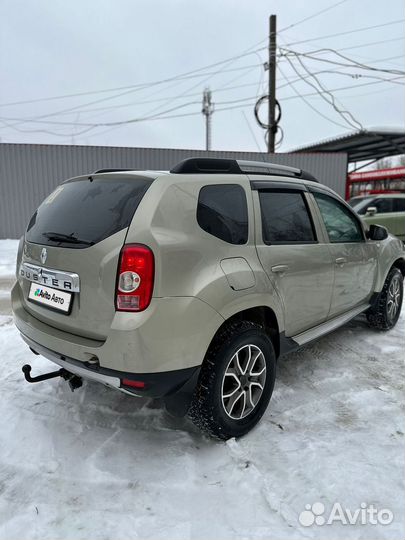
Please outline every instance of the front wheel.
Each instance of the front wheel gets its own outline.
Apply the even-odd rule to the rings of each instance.
[[[399,318],[401,310],[403,298],[403,276],[401,272],[397,267],[392,267],[388,274],[382,290],[379,295],[374,305],[367,312],[367,318],[370,326],[382,330],[389,330],[395,326]]]
[[[261,326],[247,321],[228,326],[210,348],[202,365],[200,376],[188,415],[198,427],[213,437],[224,440],[234,437],[240,437],[252,429],[264,414],[273,391],[276,371],[276,360],[272,342]]]

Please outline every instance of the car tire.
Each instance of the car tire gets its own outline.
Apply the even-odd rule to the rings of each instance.
[[[369,325],[374,328],[385,331],[389,330],[395,326],[399,318],[401,310],[403,298],[403,276],[400,270],[396,267],[392,267],[389,272],[386,279],[382,290],[379,294],[373,306],[366,313]]]
[[[248,321],[244,321],[227,326],[210,347],[203,362],[198,382],[192,400],[188,415],[196,426],[212,437],[222,440],[245,435],[256,425],[263,415],[267,407],[273,391],[276,373],[276,359],[272,342],[262,326]]]

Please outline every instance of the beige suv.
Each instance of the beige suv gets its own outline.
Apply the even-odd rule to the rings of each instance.
[[[334,192],[300,169],[265,163],[191,157],[177,165],[170,172],[102,170],[65,181],[37,208],[18,247],[17,281],[11,293],[15,323],[29,347],[61,367],[57,371],[32,378],[30,365],[23,368],[27,381],[34,382],[61,376],[75,389],[86,377],[133,395],[163,398],[170,412],[189,415],[196,425],[212,436],[222,439],[245,434],[262,418],[273,391],[277,358],[335,329],[364,311],[371,326],[387,331],[397,323],[402,303],[405,253],[402,241],[389,235],[385,228],[373,225],[367,230],[355,212]]]

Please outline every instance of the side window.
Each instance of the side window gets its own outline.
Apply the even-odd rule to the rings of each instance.
[[[362,242],[364,239],[361,227],[358,221],[351,211],[337,200],[325,194],[313,193],[326,227],[330,242],[337,243]]]
[[[403,198],[397,198],[393,199],[393,211],[396,212],[405,212],[405,197]]]
[[[383,198],[375,200],[373,204],[368,206],[375,206],[377,209],[377,213],[388,213],[393,211],[392,208],[392,204],[393,200],[390,198]]]
[[[248,239],[248,216],[246,196],[244,189],[240,185],[226,184],[205,186],[200,190],[197,209],[197,221],[200,227],[208,233],[226,242],[233,244],[245,244]]]
[[[308,210],[302,192],[287,191],[263,191],[259,192],[262,220],[263,241],[267,244],[311,243],[316,242],[314,230]]]

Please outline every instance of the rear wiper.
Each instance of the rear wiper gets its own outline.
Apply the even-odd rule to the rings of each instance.
[[[94,245],[94,242],[92,242],[82,239],[73,236],[73,232],[71,235],[67,235],[62,233],[52,232],[46,232],[41,234],[51,241],[60,242],[62,242],[75,244],[90,245],[88,246]]]

